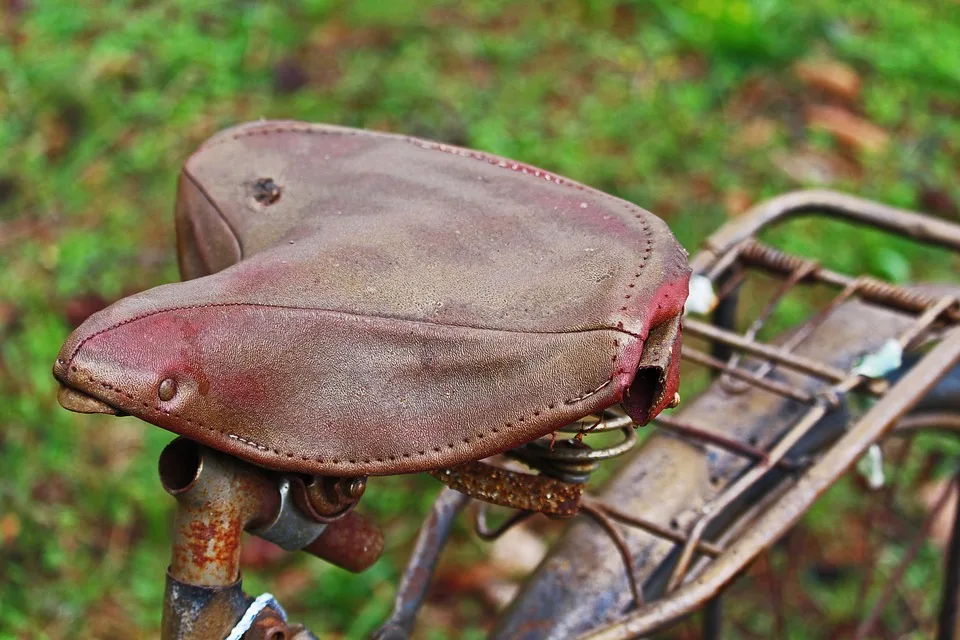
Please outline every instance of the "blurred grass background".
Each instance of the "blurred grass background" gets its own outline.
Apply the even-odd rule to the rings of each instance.
[[[0,12],[0,638],[127,638],[157,635],[171,505],[155,478],[155,459],[170,435],[132,420],[72,415],[58,408],[50,368],[63,338],[87,315],[123,295],[176,279],[171,216],[176,175],[187,155],[217,129],[256,118],[293,118],[408,133],[494,152],[545,167],[640,204],[664,217],[691,252],[708,233],[761,199],[800,186],[829,186],[957,221],[960,173],[960,8],[954,0],[729,0],[519,2],[510,0],[393,2],[312,0],[257,2],[100,0],[84,4],[37,0],[4,0]],[[330,637],[362,637],[389,610],[395,578],[437,484],[423,477],[372,481],[365,505],[388,529],[389,553],[373,570],[359,577],[300,558],[279,558],[255,544],[246,550],[248,591],[271,588],[297,618]],[[896,281],[956,278],[957,261],[917,250],[902,241],[840,227],[796,224],[778,238],[792,250],[817,249],[840,269],[865,271]],[[427,617],[423,638],[481,637],[494,608],[480,586],[492,575],[481,562],[483,546],[463,535]],[[810,595],[787,611],[790,638],[827,637],[849,622],[853,587],[838,579],[803,582]],[[851,480],[828,495],[805,525],[813,542],[835,535],[837,518],[847,513],[855,531],[859,490]],[[739,595],[744,621],[732,637],[767,637],[772,624],[764,597],[747,589]],[[934,606],[941,555],[932,544],[910,576],[922,607]]]

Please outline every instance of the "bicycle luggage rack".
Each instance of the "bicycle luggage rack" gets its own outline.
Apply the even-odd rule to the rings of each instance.
[[[719,593],[753,558],[787,531],[818,498],[960,361],[960,307],[954,295],[928,295],[865,276],[852,277],[832,271],[810,260],[788,254],[755,240],[755,234],[770,223],[796,213],[823,210],[960,252],[960,227],[852,197],[826,192],[788,194],[762,205],[739,223],[717,232],[693,262],[694,271],[719,286],[713,324],[688,318],[685,323],[686,334],[708,340],[715,349],[712,355],[685,346],[683,358],[741,382],[808,406],[806,410],[769,450],[752,451],[748,443],[708,440],[732,453],[753,458],[753,466],[702,508],[703,514],[689,532],[666,586],[667,595],[654,604],[643,606],[622,621],[587,636],[599,640],[636,637],[692,611]],[[940,337],[939,342],[895,385],[864,374],[859,366],[846,371],[794,352],[841,304],[854,299],[915,317],[894,339],[899,352],[903,354]],[[734,537],[714,560],[698,567],[695,581],[690,580],[693,558],[713,518],[736,500],[773,467],[784,463],[789,452],[846,396],[856,390],[871,396],[876,403],[765,509],[760,509],[741,525],[742,536]],[[779,302],[800,284],[824,284],[840,291],[812,318],[794,330],[782,345],[769,345],[754,339]],[[782,278],[782,284],[743,335],[731,330],[736,288],[750,269]],[[790,370],[821,381],[816,393],[805,392],[765,378],[774,367]],[[666,417],[657,424],[687,437],[700,438],[700,431]],[[742,353],[764,363],[754,371],[738,365]],[[733,351],[726,362],[715,355]]]
[[[588,630],[600,615],[607,625],[582,637],[598,640],[628,639],[650,633],[712,601],[761,551],[778,540],[835,481],[846,472],[960,361],[960,307],[955,297],[915,291],[867,277],[851,277],[761,243],[755,237],[760,230],[795,214],[819,212],[873,226],[960,253],[960,226],[831,191],[796,192],[767,201],[711,236],[692,264],[699,287],[708,281],[717,295],[711,323],[685,317],[683,357],[687,367],[706,369],[730,400],[750,389],[762,391],[790,407],[789,425],[779,433],[764,432],[767,442],[753,436],[745,440],[731,436],[734,427],[664,415],[653,422],[660,429],[703,450],[715,447],[729,456],[713,460],[709,486],[688,525],[674,517],[666,524],[620,506],[643,488],[615,486],[601,498],[585,498],[583,510],[599,523],[615,544],[623,561],[617,570],[593,556],[596,547],[577,554],[572,547],[593,535],[578,524],[553,556],[576,553],[584,569],[560,569],[547,558],[526,589],[527,600],[514,603],[492,637],[522,637],[521,628],[535,628],[563,610],[562,596],[569,591],[572,602],[558,628]],[[868,365],[842,366],[802,353],[807,341],[844,306],[860,302],[880,310],[888,326],[877,327],[876,338],[894,356],[925,348],[920,361],[892,385]],[[585,482],[598,461],[625,454],[637,440],[628,417],[615,410],[594,418],[589,428],[577,422],[565,431],[580,433],[574,446],[554,447],[549,438],[525,446],[508,454],[555,477],[574,482]],[[469,501],[447,489],[440,495],[399,589],[393,617],[381,630],[379,638],[405,637],[425,593],[424,571],[431,571],[453,518]],[[826,286],[836,292],[826,305],[779,343],[765,343],[756,338],[781,301],[800,285]],[[772,297],[743,334],[733,330],[738,291],[749,272],[759,272],[780,280]],[[624,536],[613,521],[661,539],[660,560],[674,559],[668,575],[652,575],[648,558],[639,563],[646,573],[638,575],[630,543],[638,544],[636,535]],[[853,423],[820,434],[817,427],[834,413],[848,411],[847,398],[856,393],[869,397],[873,405]],[[631,590],[616,616],[586,602],[626,579]],[[624,442],[596,452],[579,441],[584,433],[617,429],[624,432]],[[532,514],[520,511],[494,531],[487,529],[482,508],[477,515],[476,530],[484,539],[495,537]],[[751,490],[775,474],[776,489],[754,504]],[[816,455],[796,456],[810,439],[828,444]],[[648,477],[629,470],[643,456],[641,451],[621,474],[627,479]],[[850,351],[840,335],[836,351]],[[960,427],[953,418],[939,426]],[[694,341],[707,342],[708,350],[695,347]],[[900,362],[879,366],[896,369]]]

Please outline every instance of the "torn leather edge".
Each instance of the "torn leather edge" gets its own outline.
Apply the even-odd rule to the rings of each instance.
[[[643,348],[642,354],[633,381],[624,394],[622,405],[629,416],[639,425],[646,425],[671,403],[679,385],[679,370],[682,341],[682,317],[678,315],[673,318],[651,329]]]

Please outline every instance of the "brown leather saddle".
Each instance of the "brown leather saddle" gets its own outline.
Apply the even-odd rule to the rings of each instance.
[[[408,137],[298,122],[258,122],[220,132],[189,159],[181,174],[176,213],[178,249],[183,282],[161,286],[122,300],[92,317],[68,338],[54,367],[64,406],[76,410],[128,414],[270,469],[334,476],[379,475],[438,469],[491,456],[550,433],[586,415],[620,403],[638,423],[646,423],[672,400],[676,388],[681,317],[689,274],[685,253],[661,220],[637,206],[540,169],[492,155]]]

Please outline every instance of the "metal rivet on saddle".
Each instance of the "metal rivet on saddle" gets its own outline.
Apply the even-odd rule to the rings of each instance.
[[[177,384],[175,380],[171,378],[167,378],[161,382],[158,391],[158,397],[163,401],[168,401],[172,399],[176,393],[177,389]]]

